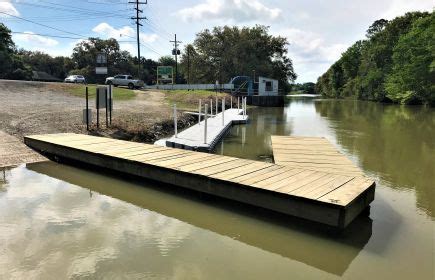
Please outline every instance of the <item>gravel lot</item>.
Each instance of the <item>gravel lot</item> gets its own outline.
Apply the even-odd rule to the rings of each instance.
[[[86,129],[82,122],[82,110],[86,107],[84,98],[73,96],[65,91],[65,87],[70,85],[51,83],[0,80],[0,129],[22,140],[25,135],[63,132],[86,133]],[[126,101],[114,101],[113,126],[136,127],[144,128],[153,126],[157,123],[167,122],[171,117],[171,109],[165,102],[165,94],[158,91],[138,91],[134,99]],[[109,135],[117,133],[113,128],[99,133]],[[90,106],[94,106],[95,100],[90,100]]]

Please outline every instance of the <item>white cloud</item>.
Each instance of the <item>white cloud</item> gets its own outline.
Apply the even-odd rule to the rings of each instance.
[[[27,31],[23,33],[25,34],[15,34],[14,37],[15,40],[21,43],[25,43],[26,45],[30,45],[30,47],[37,48],[42,47],[47,48],[53,47],[58,45],[59,43],[58,41],[50,38],[39,35],[34,35],[34,33],[29,31]]]
[[[318,34],[294,28],[288,28],[275,33],[276,34],[287,38],[290,44],[288,48],[289,52],[289,56],[293,61],[296,73],[303,73],[304,77],[303,78],[304,82],[309,81],[315,81],[317,77],[324,73],[331,64],[340,58],[342,52],[343,52],[350,46],[340,43],[329,44]]]
[[[135,42],[136,38],[136,32],[133,28],[129,26],[125,26],[117,29],[107,23],[103,22],[94,27],[92,31],[96,33],[100,36],[104,38],[112,38],[116,39],[120,41],[132,41],[130,42],[120,42],[120,48],[129,52],[133,55],[136,54],[137,46]],[[141,43],[146,44],[154,43],[160,37],[156,34],[141,33],[140,34],[140,39]],[[144,53],[149,57],[149,53]]]
[[[0,12],[2,12],[16,16],[18,16],[20,15],[18,11],[9,0],[4,0],[6,1],[0,1]],[[9,17],[9,16],[4,14],[0,14],[0,18],[3,17]]]
[[[133,28],[129,26],[125,26],[117,29],[113,27],[107,23],[103,22],[94,27],[92,31],[98,34],[103,37],[110,38],[114,38],[118,40],[123,39],[121,40],[126,40],[135,39],[136,33]],[[149,34],[140,32],[140,36],[141,42],[147,43],[151,43],[156,41],[159,35],[155,34]]]
[[[277,8],[271,8],[267,7],[258,0],[206,0],[206,1],[195,6],[182,9],[177,14],[185,21],[198,21],[212,19],[221,19],[232,20],[236,22],[243,22],[255,20],[267,21],[279,19],[282,11]]]
[[[426,11],[431,12],[434,8],[434,3],[433,1],[421,0],[412,1],[406,0],[395,0],[391,1],[387,9],[382,14],[382,18],[388,19],[390,20],[394,18],[395,17],[403,15],[407,12],[414,11]]]

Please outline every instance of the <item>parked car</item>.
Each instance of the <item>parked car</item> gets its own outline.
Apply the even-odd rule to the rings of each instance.
[[[130,75],[117,75],[115,76],[106,78],[105,84],[109,85],[111,84],[116,87],[117,86],[128,86],[129,89],[140,88],[144,86],[144,82],[142,80],[132,79],[134,78]]]
[[[66,78],[65,78],[64,82],[69,83],[86,83],[86,80],[84,76],[80,75],[70,75]]]

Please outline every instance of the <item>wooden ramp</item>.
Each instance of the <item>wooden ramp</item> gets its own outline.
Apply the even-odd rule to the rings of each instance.
[[[26,146],[19,139],[4,132],[0,130],[0,168],[5,167],[17,166],[21,164],[38,162],[43,161],[47,161],[47,159]]]
[[[307,169],[290,167],[268,163],[178,149],[91,136],[72,134],[55,134],[51,135],[39,135],[25,137],[25,143],[31,147],[45,154],[101,167],[130,175],[133,175],[226,198],[321,223],[338,228],[344,228],[360,213],[365,209],[374,198],[375,183],[366,177],[357,175],[345,175]]]

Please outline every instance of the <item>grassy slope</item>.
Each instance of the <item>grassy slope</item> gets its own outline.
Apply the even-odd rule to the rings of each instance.
[[[208,102],[213,98],[214,103],[216,97],[221,98],[227,96],[225,93],[219,93],[221,92],[216,93],[215,91],[203,90],[196,90],[192,91],[182,90],[164,90],[166,102],[171,105],[175,103],[178,109],[185,110],[198,110],[198,102],[200,98],[203,103]]]
[[[136,94],[133,90],[127,89],[128,88],[113,87],[113,94],[114,100],[128,100],[134,98]],[[68,93],[69,93],[75,96],[81,97],[85,97],[85,91],[86,85],[69,85],[64,88]],[[87,85],[90,99],[91,98],[95,98],[96,92],[96,85]]]

